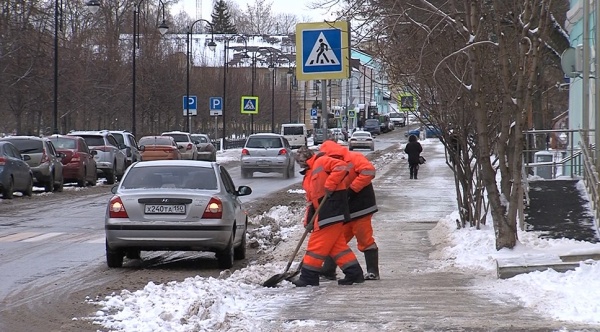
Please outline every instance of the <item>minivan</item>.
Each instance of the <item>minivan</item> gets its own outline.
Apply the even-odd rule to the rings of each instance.
[[[307,146],[307,130],[305,124],[282,124],[281,130],[281,134],[287,139],[289,143],[292,148],[298,148],[302,146]]]

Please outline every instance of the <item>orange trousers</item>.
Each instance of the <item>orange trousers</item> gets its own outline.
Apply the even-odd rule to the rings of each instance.
[[[347,243],[354,237],[356,237],[357,243],[357,247],[359,251],[364,252],[365,250],[376,249],[378,248],[376,244],[373,236],[373,232],[371,220],[372,218],[372,214],[364,216],[345,224],[344,226],[344,236]]]
[[[310,234],[307,246],[307,250],[303,260],[303,267],[309,270],[320,271],[324,262],[325,258],[329,256],[333,258],[337,265],[343,270],[350,266],[358,263],[357,259],[355,255],[348,245],[343,233],[344,226],[341,222],[315,231]]]

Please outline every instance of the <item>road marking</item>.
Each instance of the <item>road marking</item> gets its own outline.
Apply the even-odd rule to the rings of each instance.
[[[58,236],[59,236],[65,233],[62,232],[53,232],[49,233],[43,234],[30,238],[26,239],[20,242],[37,242],[41,241]]]
[[[24,232],[20,233],[12,234],[11,235],[0,237],[0,242],[15,242],[20,241],[24,239],[34,237],[40,234],[42,234],[38,232]]]

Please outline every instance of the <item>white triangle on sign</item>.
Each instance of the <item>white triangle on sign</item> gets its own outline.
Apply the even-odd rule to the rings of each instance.
[[[247,101],[247,102],[244,107],[244,110],[255,110],[255,106],[253,101],[250,99],[248,100]]]
[[[308,57],[304,66],[312,66],[335,65],[339,65],[340,62],[335,54],[331,48],[329,43],[322,32],[321,32],[315,43],[309,56]]]

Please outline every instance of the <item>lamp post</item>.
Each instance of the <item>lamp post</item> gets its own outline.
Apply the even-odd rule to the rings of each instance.
[[[270,48],[264,47],[259,47],[253,52],[252,56],[251,83],[251,95],[254,96],[254,87],[256,76],[256,69],[257,53],[261,51],[261,50],[265,50],[269,52],[269,56],[270,55],[272,54],[272,50]],[[254,134],[254,114],[250,114],[251,116],[251,134]]]
[[[61,30],[62,32],[62,0],[55,0],[54,7],[54,65],[53,88],[53,134],[59,134],[58,123],[58,31]],[[99,0],[89,0],[85,5],[88,10],[93,14],[94,14],[99,10],[100,6]]]
[[[211,51],[214,51],[216,47],[216,43],[214,42],[213,27],[212,23],[204,19],[199,19],[194,22],[188,27],[188,31],[186,37],[187,52],[186,67],[186,127],[189,133],[191,133],[191,126],[189,105],[190,83],[190,75],[191,49],[190,45],[193,28],[195,24],[202,21],[207,23],[211,28],[211,39],[208,46]]]
[[[226,115],[227,95],[226,97],[227,89],[227,77],[228,59],[228,55],[229,43],[233,38],[240,37],[244,42],[245,51],[244,58],[248,58],[247,51],[247,38],[244,36],[239,34],[235,34],[228,37],[225,35],[224,42],[224,55],[223,78],[223,103],[222,124],[223,126],[222,131],[223,145],[225,145],[226,133]]]
[[[346,114],[346,129],[349,129],[348,124],[348,118],[349,118],[348,114],[349,108],[353,101],[352,78],[357,80],[357,84],[356,89],[360,90],[360,80],[359,78],[354,76],[350,76],[348,80],[347,85],[348,90],[347,95],[349,98],[348,102],[347,100]],[[353,124],[353,129],[354,127],[354,122]],[[359,94],[360,96],[360,92],[359,90]],[[352,109],[354,110],[354,106]],[[356,113],[355,111],[355,115],[356,117]]]
[[[287,75],[289,83],[289,123],[292,123],[292,97],[293,83],[292,79],[294,74],[293,70],[291,66],[291,61],[288,70]]]
[[[140,6],[144,0],[140,0],[135,4],[133,14],[134,14],[133,21],[133,33],[132,56],[132,112],[131,116],[132,124],[132,131],[131,131],[134,136],[136,135],[136,47],[139,48],[139,22]],[[160,0],[158,1],[162,5],[163,17],[162,23],[158,27],[159,32],[163,35],[167,32],[169,28],[164,18],[165,12],[164,3]]]
[[[276,58],[274,55],[276,55],[272,53],[271,56],[271,63],[268,67],[272,74],[272,89],[271,112],[271,132],[275,134],[274,105],[275,95],[274,90],[275,92],[276,76],[276,63],[274,63],[280,59],[282,59],[288,61],[288,66],[290,66],[291,62],[289,58],[281,55],[282,54],[278,54]]]

